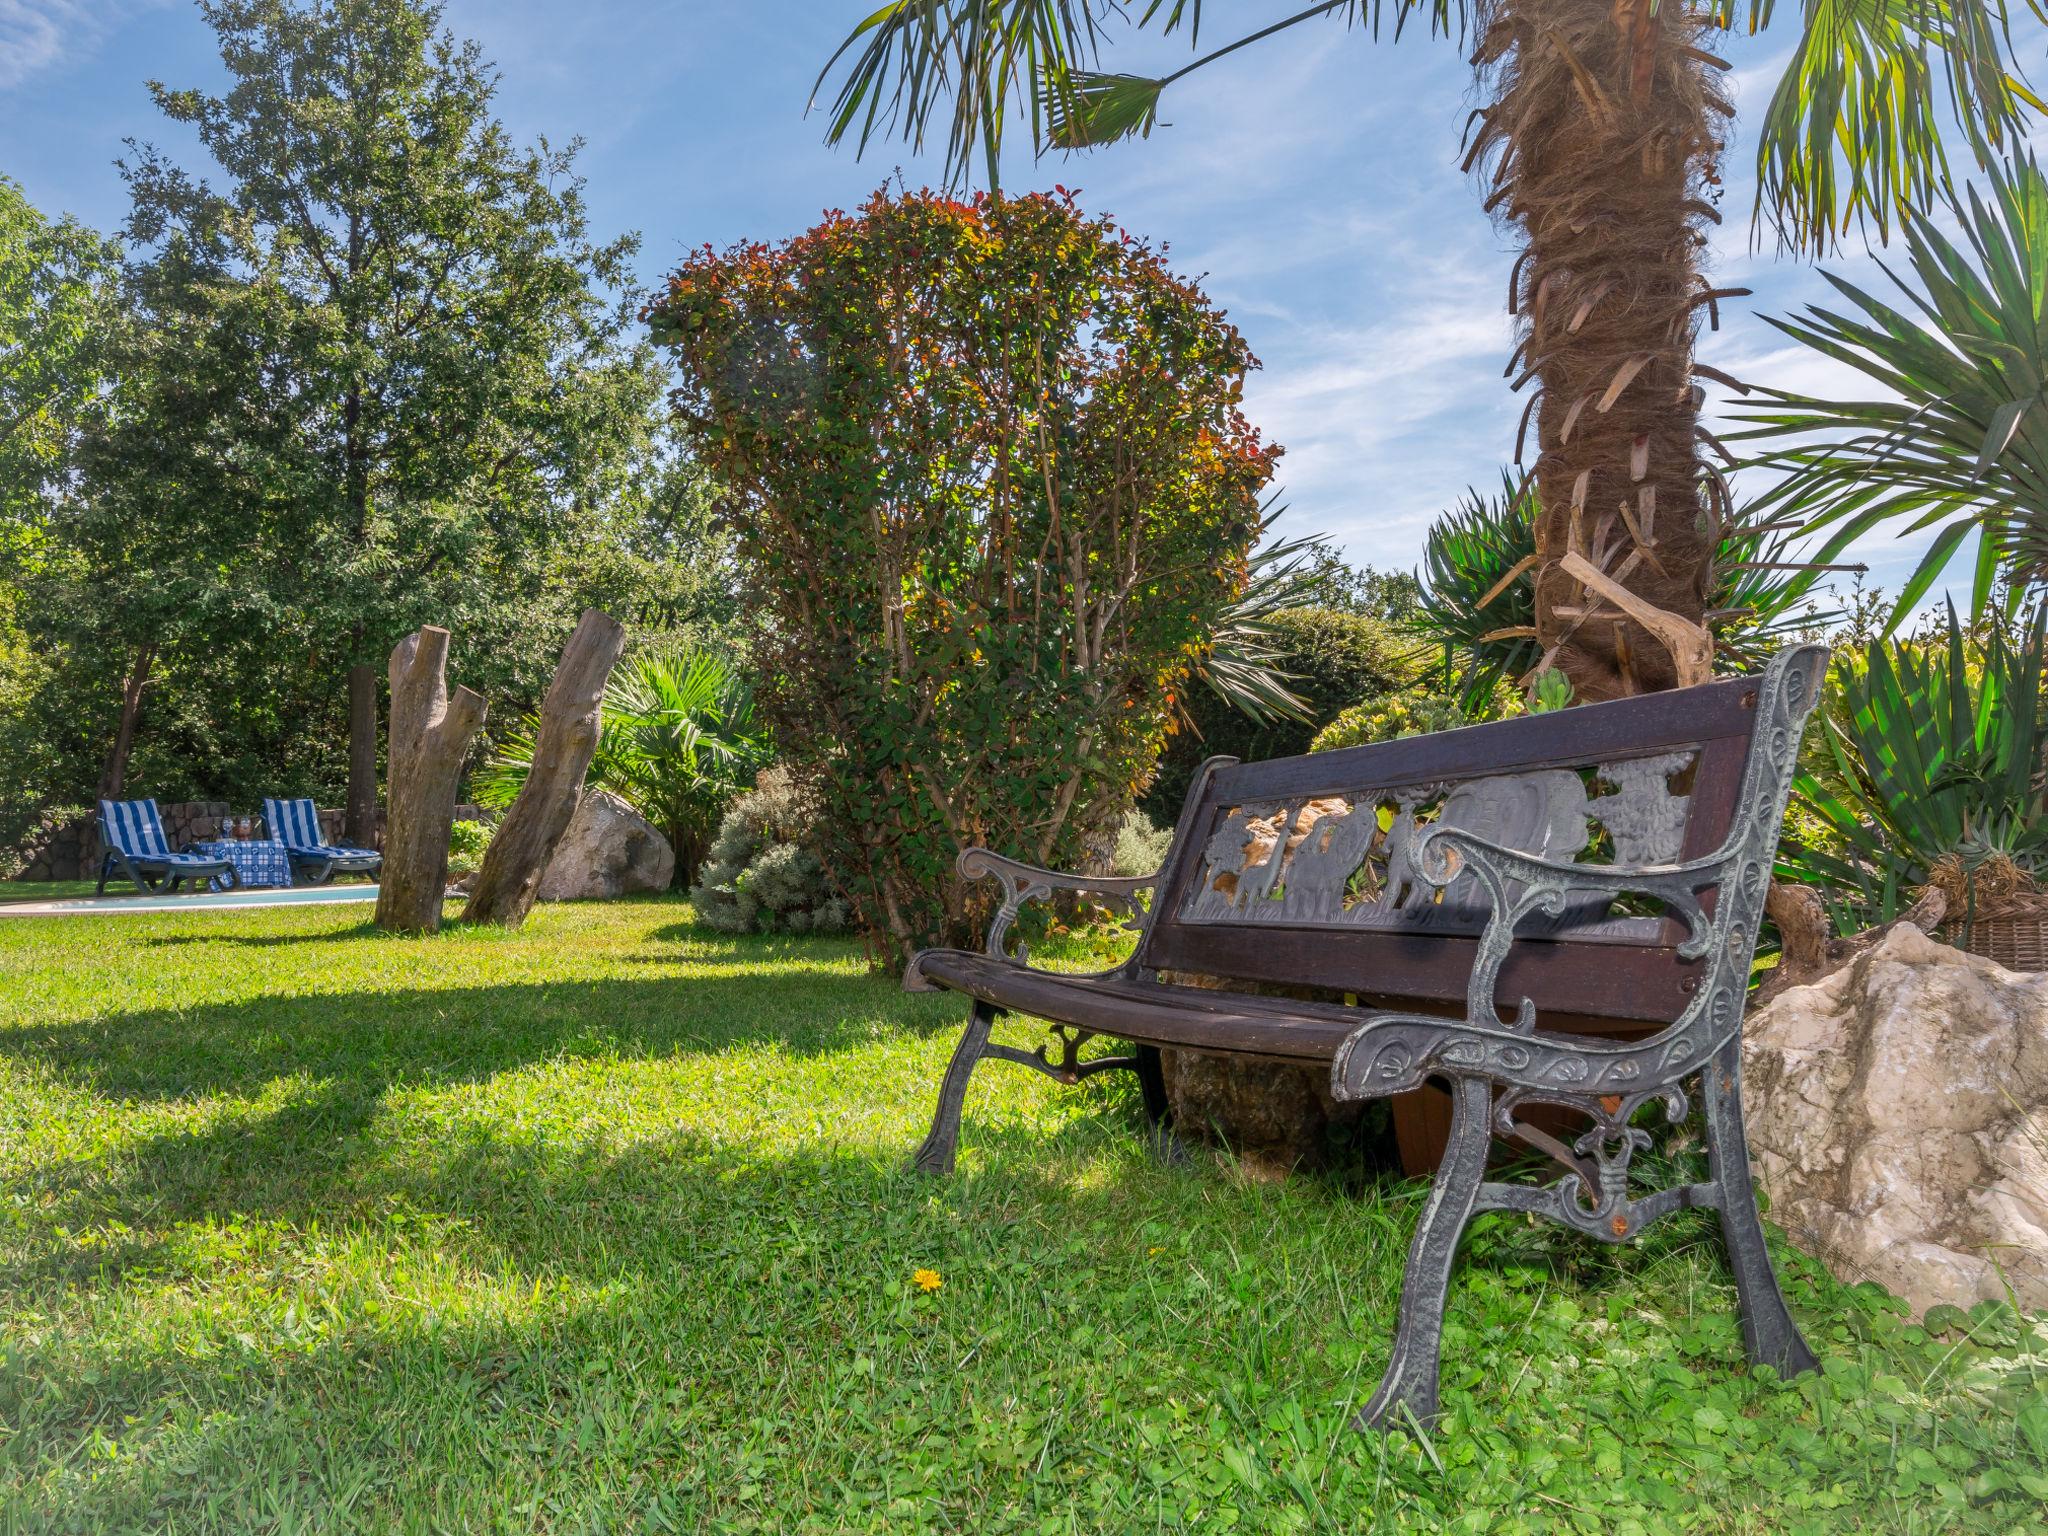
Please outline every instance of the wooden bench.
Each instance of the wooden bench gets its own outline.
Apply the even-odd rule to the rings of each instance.
[[[1154,1127],[1170,1135],[1160,1047],[1328,1065],[1332,1095],[1344,1101],[1409,1093],[1436,1079],[1450,1090],[1449,1136],[1409,1253],[1391,1361],[1360,1425],[1430,1422],[1437,1412],[1439,1333],[1456,1247],[1475,1212],[1529,1212],[1610,1243],[1632,1239],[1658,1217],[1687,1206],[1717,1210],[1735,1278],[1747,1356],[1790,1375],[1815,1365],[1776,1285],[1755,1203],[1740,1110],[1740,1027],[1753,954],[1800,737],[1826,668],[1825,648],[1801,645],[1750,677],[1330,753],[1255,763],[1212,758],[1193,781],[1162,869],[1141,879],[1053,874],[978,848],[958,860],[966,878],[996,877],[1005,893],[983,951],[924,950],[909,963],[905,987],[964,992],[974,1003],[915,1167],[934,1174],[952,1170],[965,1088],[980,1061],[1000,1057],[1071,1083],[1106,1069],[1135,1070]],[[1127,964],[1092,976],[1046,973],[1007,953],[1004,940],[1023,904],[1072,890],[1125,906],[1142,936]],[[1680,1123],[1691,1111],[1690,1085],[1703,1111],[1710,1172],[1706,1181],[1647,1190],[1631,1188],[1630,1159],[1653,1142],[1638,1118]],[[1496,1135],[1538,1150],[1564,1169],[1549,1185],[1489,1180],[1489,1145]],[[991,1025],[1010,1012],[1049,1021],[1059,1048],[1026,1051],[992,1041]],[[1176,984],[1183,975],[1322,990],[1322,1002]],[[1096,1034],[1131,1042],[1129,1054],[1082,1058],[1081,1047]],[[1591,1125],[1573,1141],[1543,1127],[1562,1111]]]

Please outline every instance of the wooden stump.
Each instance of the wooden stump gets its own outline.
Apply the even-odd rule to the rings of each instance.
[[[542,707],[531,767],[519,794],[491,840],[464,912],[465,920],[518,927],[528,915],[549,861],[580,803],[585,777],[599,741],[603,690],[627,640],[625,630],[615,619],[595,609],[586,611],[565,647]]]
[[[394,647],[389,664],[391,708],[388,747],[387,825],[376,923],[393,932],[430,933],[438,931],[448,871],[449,842],[457,794],[466,753],[486,714],[485,699],[465,686],[449,696],[445,675],[450,632],[436,626],[424,626]]]
[[[1848,937],[1837,937],[1822,897],[1811,888],[1771,881],[1766,894],[1765,915],[1779,928],[1782,959],[1747,996],[1746,1008],[1755,1010],[1789,987],[1809,985],[1842,968],[1903,924],[1931,935],[1939,928],[1947,912],[1948,899],[1938,887],[1929,887],[1913,905],[1891,921]]]

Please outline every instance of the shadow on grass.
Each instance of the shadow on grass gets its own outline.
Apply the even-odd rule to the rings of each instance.
[[[827,961],[808,968],[772,954],[737,948],[723,959],[754,963],[735,973],[623,979],[550,979],[473,987],[284,993],[244,1002],[146,1009],[75,1022],[0,1027],[0,1055],[53,1070],[66,1080],[97,1093],[140,1100],[249,1092],[279,1078],[305,1074],[376,1093],[394,1084],[435,1085],[485,1079],[531,1062],[567,1055],[667,1056],[770,1042],[795,1056],[829,1052],[871,1038],[878,1017],[920,1033],[962,1022],[961,1006],[941,996],[906,996],[887,979],[850,977]],[[669,962],[690,968],[693,957],[670,956]]]
[[[147,948],[174,948],[190,946],[241,948],[288,948],[308,945],[341,943],[372,938],[397,940],[377,929],[374,922],[367,921],[344,928],[313,933],[264,935],[202,933],[156,935],[141,939],[140,946]]]
[[[942,1182],[908,1175],[898,1159],[815,1146],[767,1156],[681,1130],[618,1148],[474,1138],[359,1172],[305,1166],[309,1140],[361,1132],[376,1107],[335,1088],[249,1124],[150,1149],[120,1202],[129,1218],[159,1227],[239,1204],[163,1197],[157,1174],[187,1178],[212,1160],[291,1160],[304,1181],[291,1216],[321,1218],[322,1269],[297,1252],[194,1263],[175,1233],[70,1286],[115,1308],[88,1329],[43,1332],[0,1361],[0,1409],[19,1459],[62,1467],[99,1434],[115,1436],[134,1464],[83,1489],[79,1529],[144,1524],[198,1486],[221,1517],[250,1516],[265,1498],[316,1511],[349,1484],[389,1511],[413,1496],[492,1499],[510,1476],[597,1506],[667,1488],[686,1529],[768,1507],[788,1490],[822,1478],[850,1511],[887,1500],[897,1455],[978,1467],[1012,1492],[1034,1480],[1058,1495],[1068,1458],[1100,1468],[1085,1441],[1108,1436],[1126,1466],[1144,1451],[1114,1385],[1144,1377],[1203,1403],[1224,1383],[1294,1382],[1313,1361],[1301,1400],[1337,1434],[1364,1358],[1384,1358],[1400,1244],[1394,1219],[1302,1192],[1241,1188],[1100,1153],[1100,1139],[1136,1129],[1134,1097],[1102,1094],[1100,1120],[1047,1135],[1011,1126],[981,1132],[986,1174]],[[127,1332],[113,1293],[127,1271],[151,1285],[198,1286],[210,1302],[163,1331]],[[330,1256],[357,1234],[352,1210],[331,1205],[338,1181],[353,1176],[360,1196],[413,1215],[369,1233],[391,1249],[346,1269]],[[286,1342],[259,1294],[281,1282],[280,1301],[308,1285],[332,1328],[323,1342]],[[1311,1217],[1255,1251],[1243,1248],[1246,1221],[1279,1203]],[[1081,1421],[1020,1466],[1003,1448],[1063,1411]],[[964,1517],[981,1497],[967,1479],[941,1479],[926,1507]],[[944,1293],[924,1299],[908,1283],[920,1264],[944,1273]],[[1318,1258],[1334,1219],[1346,1230],[1341,1259]],[[444,1508],[451,1529],[491,1523]],[[1078,1152],[1093,1152],[1091,1177],[1072,1176]],[[1172,1304],[1145,1306],[1146,1288],[1164,1286]]]

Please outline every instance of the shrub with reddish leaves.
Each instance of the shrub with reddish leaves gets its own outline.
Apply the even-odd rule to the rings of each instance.
[[[976,843],[1042,864],[1073,863],[1148,775],[1221,612],[1244,588],[1259,499],[1277,456],[1240,414],[1243,377],[1256,363],[1239,333],[1155,249],[1082,212],[1066,191],[1010,198],[883,194],[788,241],[693,254],[646,313],[656,339],[672,349],[684,380],[674,400],[698,455],[723,483],[762,637],[763,700],[782,752],[819,792],[834,866],[881,962],[926,944],[971,942],[989,899],[954,875],[957,852]]]

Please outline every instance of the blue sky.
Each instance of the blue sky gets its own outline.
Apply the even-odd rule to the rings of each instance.
[[[1511,342],[1504,301],[1511,248],[1458,168],[1457,136],[1473,103],[1470,73],[1455,43],[1414,37],[1394,45],[1332,23],[1300,27],[1203,71],[1171,92],[1152,140],[1033,166],[1022,152],[1004,170],[1010,187],[1064,182],[1133,231],[1170,244],[1177,268],[1201,276],[1265,363],[1247,393],[1251,419],[1288,449],[1281,472],[1291,532],[1327,531],[1355,562],[1412,569],[1429,522],[1468,485],[1489,485],[1511,450],[1521,403],[1500,376]],[[581,138],[595,232],[641,231],[643,276],[651,282],[693,245],[783,236],[808,226],[823,208],[855,204],[899,166],[912,183],[938,179],[939,165],[892,140],[861,159],[823,145],[821,119],[803,113],[817,70],[870,0],[449,0],[447,23],[481,42],[502,73],[500,113],[519,137]],[[150,138],[198,164],[190,136],[153,113],[143,81],[208,86],[222,77],[211,34],[188,0],[0,0],[0,166],[41,207],[113,229],[126,210],[114,162],[126,137]],[[1739,378],[1810,390],[1841,385],[1845,371],[1790,346],[1759,315],[1785,313],[1828,292],[1815,268],[1751,243],[1752,125],[1790,49],[1792,32],[1725,39],[1739,114],[1713,271],[1721,285],[1754,287],[1755,297],[1723,306],[1723,331],[1706,339],[1702,356]],[[1248,0],[1209,7],[1210,46],[1299,7]],[[1857,552],[1880,584],[1898,586],[1924,542],[1882,539]],[[1183,40],[1139,39],[1114,55],[1114,68],[1145,68],[1187,58]],[[1826,265],[1868,286],[1883,281],[1860,246]],[[2032,31],[2022,61],[2038,81],[2043,44]]]

